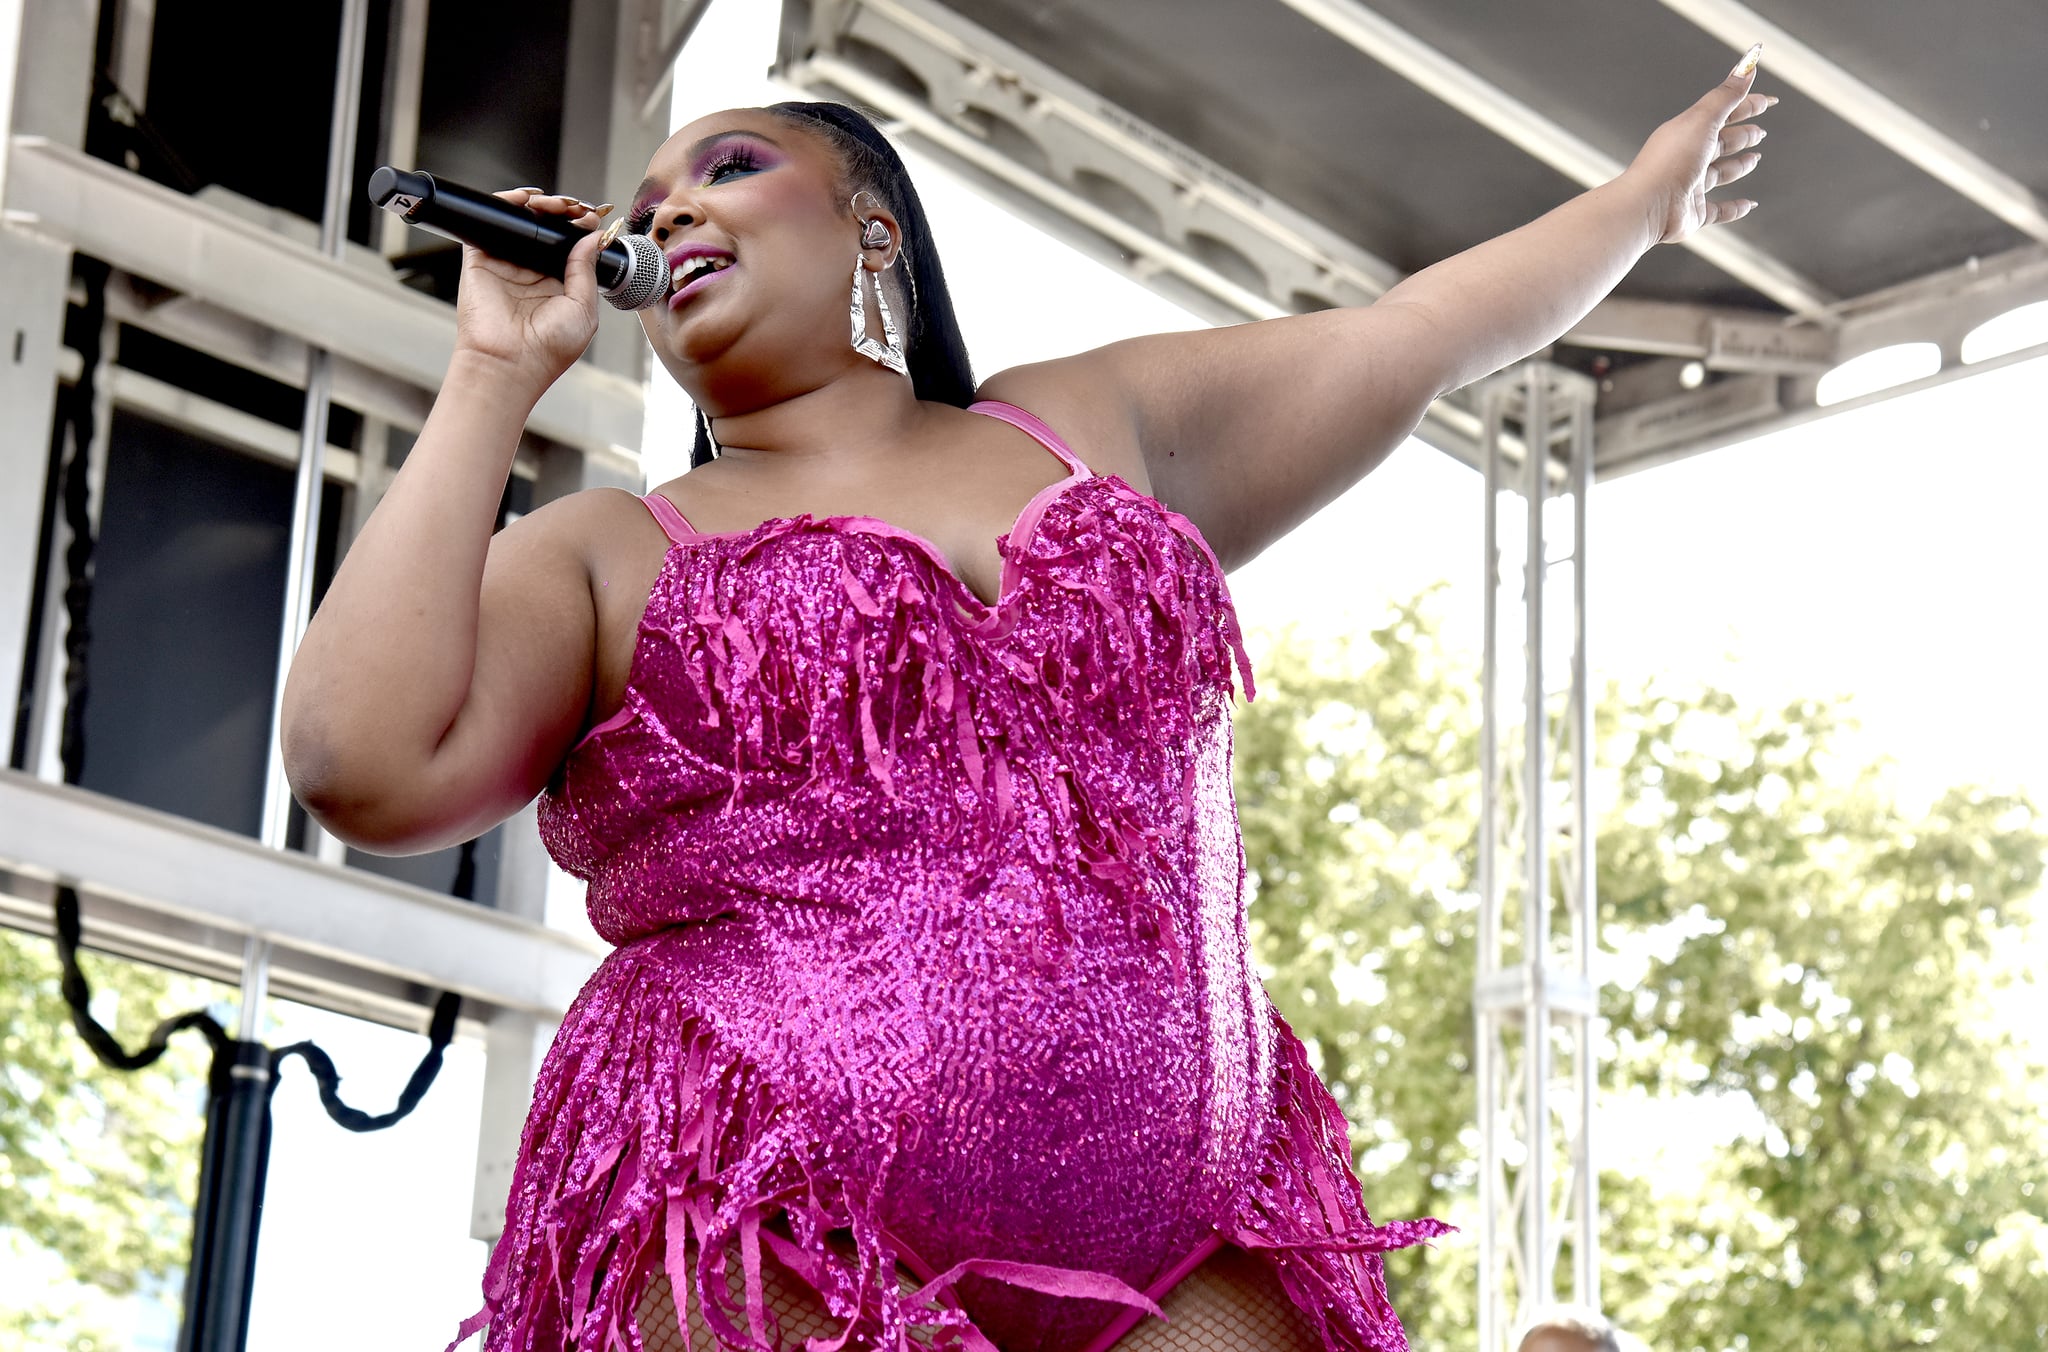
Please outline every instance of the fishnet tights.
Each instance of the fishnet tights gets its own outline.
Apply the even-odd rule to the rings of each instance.
[[[1320,1341],[1263,1261],[1227,1245],[1159,1301],[1171,1323],[1145,1318],[1115,1345],[1115,1352],[1319,1352]],[[773,1319],[781,1352],[801,1352],[806,1337],[839,1335],[840,1327],[813,1289],[764,1254],[762,1276],[764,1300]],[[637,1312],[646,1352],[683,1352],[685,1342],[673,1290],[665,1272],[652,1277]],[[692,1352],[723,1352],[703,1320],[699,1302],[692,1292],[685,1313]],[[741,1295],[738,1263],[728,1264],[727,1284],[735,1301]],[[916,1285],[906,1274],[901,1283],[908,1290]],[[913,1335],[920,1342],[930,1335]]]
[[[1321,1352],[1323,1343],[1273,1275],[1266,1261],[1227,1244],[1158,1301],[1170,1323],[1147,1317],[1116,1343],[1114,1352]]]

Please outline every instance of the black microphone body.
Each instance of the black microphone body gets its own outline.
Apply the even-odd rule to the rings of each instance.
[[[563,218],[547,215],[421,171],[403,171],[382,165],[371,174],[368,189],[372,202],[420,228],[476,247],[488,255],[557,279],[564,277],[570,250],[590,232]],[[660,299],[668,292],[669,266],[658,247],[644,236],[624,235],[605,243],[594,262],[599,290],[619,309],[639,309]]]

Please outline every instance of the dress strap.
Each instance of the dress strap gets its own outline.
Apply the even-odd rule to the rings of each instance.
[[[1057,433],[1035,415],[1015,405],[995,400],[981,400],[969,405],[967,411],[991,417],[1007,423],[1030,435],[1061,461],[1075,478],[1088,478],[1093,474]]]
[[[699,534],[668,498],[658,493],[648,493],[640,499],[661,526],[671,541],[679,543]]]

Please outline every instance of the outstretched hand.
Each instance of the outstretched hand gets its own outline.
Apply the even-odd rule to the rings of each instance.
[[[1652,227],[1661,243],[1677,243],[1705,227],[1741,219],[1758,204],[1752,199],[1710,200],[1707,192],[1749,174],[1761,159],[1755,148],[1767,132],[1749,122],[1779,100],[1752,92],[1759,49],[1753,49],[1729,76],[1684,112],[1657,128],[1624,174],[1645,186],[1653,203]]]

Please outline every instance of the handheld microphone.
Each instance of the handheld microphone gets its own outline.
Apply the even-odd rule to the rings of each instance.
[[[589,232],[565,219],[547,215],[426,173],[381,166],[372,173],[367,187],[373,203],[430,232],[471,245],[493,257],[560,279],[565,274],[569,252]],[[594,264],[600,293],[615,307],[628,311],[645,308],[668,295],[671,268],[660,248],[645,235],[622,234],[604,244]]]

